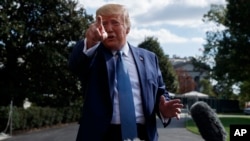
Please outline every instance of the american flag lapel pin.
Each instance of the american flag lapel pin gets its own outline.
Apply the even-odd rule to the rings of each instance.
[[[140,60],[143,61],[144,59],[144,58],[140,56]]]

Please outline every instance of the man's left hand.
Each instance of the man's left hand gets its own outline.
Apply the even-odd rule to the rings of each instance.
[[[180,118],[181,108],[183,108],[183,103],[182,105],[180,99],[175,99],[167,101],[164,96],[161,96],[160,100],[159,107],[160,112],[164,118],[170,118],[175,117],[179,120]]]

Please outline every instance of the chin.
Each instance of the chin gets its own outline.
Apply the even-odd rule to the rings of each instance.
[[[104,46],[109,49],[114,50],[119,50],[120,48],[120,46],[114,43],[104,43]]]
[[[114,46],[104,46],[107,48],[111,50],[115,51],[120,49],[120,47]]]

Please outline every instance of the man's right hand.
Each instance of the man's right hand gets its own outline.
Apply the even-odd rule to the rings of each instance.
[[[102,17],[100,16],[98,16],[96,21],[90,25],[86,32],[85,38],[87,38],[87,49],[91,48],[92,47],[98,43],[99,41],[103,41],[104,40],[108,37],[107,32],[106,32],[102,23]]]

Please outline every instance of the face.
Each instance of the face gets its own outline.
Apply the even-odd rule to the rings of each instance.
[[[125,45],[126,41],[126,37],[129,31],[129,30],[124,22],[123,17],[122,15],[112,15],[108,16],[102,16],[102,23],[104,28],[108,35],[108,38],[103,41],[104,46],[112,50],[118,50],[123,46]]]

